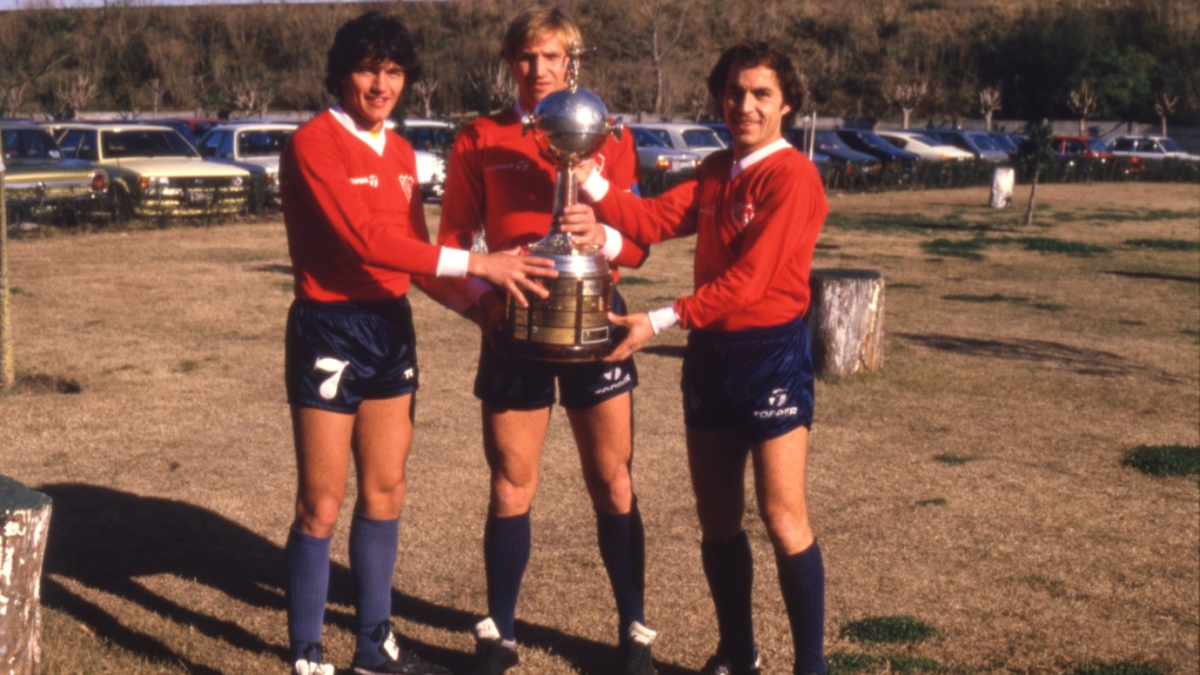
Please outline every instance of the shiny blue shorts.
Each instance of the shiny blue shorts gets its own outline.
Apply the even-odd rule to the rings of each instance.
[[[772,327],[726,332],[692,331],[689,335],[684,359],[681,385],[686,426],[690,429],[704,431],[741,431],[750,443],[760,442],[783,435],[801,426],[811,428],[814,406],[814,374],[807,327],[800,317],[788,323]]]

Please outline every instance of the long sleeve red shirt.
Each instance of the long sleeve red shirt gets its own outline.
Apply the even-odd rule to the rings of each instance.
[[[828,208],[820,178],[813,164],[793,148],[780,148],[763,157],[732,177],[733,159],[731,151],[721,151],[708,156],[694,177],[654,199],[643,199],[611,188],[595,206],[597,216],[645,247],[667,239],[697,234],[694,270],[694,294],[675,301],[674,308],[682,328],[727,331],[780,325],[805,314],[810,298],[808,282],[814,248]]]

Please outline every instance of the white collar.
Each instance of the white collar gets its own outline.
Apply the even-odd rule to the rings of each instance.
[[[740,174],[748,169],[753,165],[778,151],[792,147],[790,143],[784,138],[781,138],[776,141],[753,152],[745,156],[731,165],[731,180],[737,178]]]
[[[378,136],[359,126],[353,119],[338,103],[329,109],[332,115],[353,135],[361,140],[374,150],[378,155],[382,157],[386,144],[386,127]]]

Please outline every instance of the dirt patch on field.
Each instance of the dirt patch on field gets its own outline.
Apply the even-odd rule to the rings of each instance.
[[[1037,227],[1021,228],[1022,208],[988,210],[986,189],[831,196],[832,214],[814,265],[879,269],[886,279],[886,368],[866,378],[819,381],[809,480],[811,508],[828,567],[827,647],[840,671],[1070,672],[1082,664],[1143,663],[1176,675],[1200,672],[1200,489],[1195,478],[1154,478],[1121,464],[1126,452],[1139,446],[1200,443],[1200,254],[1132,245],[1131,239],[1200,242],[1200,196],[1195,185],[1042,186]],[[0,471],[55,498],[44,591],[46,673],[261,673],[286,671],[281,561],[295,479],[282,376],[282,337],[292,282],[281,223],[24,238],[10,244],[17,365],[24,384],[0,399]],[[395,585],[397,624],[429,656],[462,671],[473,647],[468,630],[486,605],[480,548],[488,487],[472,384],[479,340],[470,325],[420,296],[414,298],[422,368],[417,433]],[[635,476],[648,536],[647,604],[662,675],[693,673],[715,648],[715,623],[700,567],[678,394],[682,331],[669,331],[639,358]],[[596,548],[593,519],[564,415],[556,410],[545,450],[534,520],[535,549],[519,608],[524,673],[600,675],[613,655],[616,615]],[[756,626],[771,675],[790,672],[790,641],[767,538],[751,503],[747,521],[756,555]],[[630,271],[619,288],[634,309],[655,307],[690,290],[693,241],[658,246],[643,269]],[[345,667],[352,651],[345,517],[334,543],[335,571],[325,644],[331,660]],[[850,622],[901,615],[935,630],[917,643],[871,644],[854,640]],[[75,384],[74,396],[52,395],[64,382]]]

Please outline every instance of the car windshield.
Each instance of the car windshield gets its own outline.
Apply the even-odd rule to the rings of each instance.
[[[117,131],[105,131],[101,133],[103,153],[105,158],[156,157],[199,157],[197,153],[177,132],[171,131],[125,129]]]
[[[894,150],[894,146],[888,143],[882,138],[876,134],[868,132],[859,132],[857,134],[860,139],[870,147],[887,151]]]
[[[1110,152],[1104,141],[1098,138],[1090,138],[1085,141],[1093,153],[1106,153]]]
[[[923,135],[912,136],[912,139],[928,146],[941,146],[946,144],[931,137]]]
[[[4,129],[3,134],[3,141],[4,155],[5,159],[25,158],[48,159],[61,159],[62,155],[57,145],[50,134],[46,131],[38,129]]]
[[[822,152],[826,152],[830,150],[850,150],[837,136],[833,131],[817,131],[815,137],[815,150]]]
[[[715,131],[708,129],[689,129],[682,132],[682,137],[689,148],[699,148],[703,149],[712,148],[720,149],[725,147],[718,136]]]
[[[280,155],[285,144],[291,134],[290,130],[278,130],[244,131],[238,136],[239,154],[244,157],[276,157]]]
[[[1017,149],[1016,145],[1008,136],[999,134],[990,137],[998,146],[1008,152],[1015,152]]]
[[[1182,150],[1172,139],[1168,138],[1161,138],[1160,141],[1164,149],[1169,152],[1182,152]]]
[[[646,147],[657,148],[670,148],[667,144],[656,136],[645,129],[641,128],[634,128],[633,130],[635,145],[640,148]]]
[[[983,134],[973,134],[969,136],[973,142],[982,150],[1000,150],[1000,148],[992,138]]]
[[[435,151],[444,149],[448,150],[453,144],[455,136],[453,129],[446,127],[412,126],[404,126],[404,136],[415,150]]]

